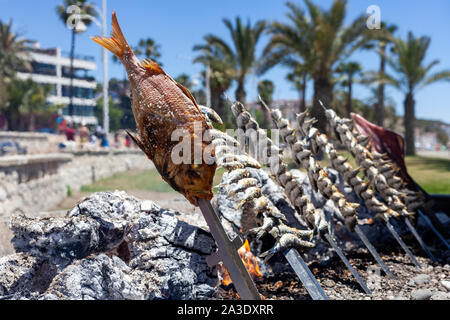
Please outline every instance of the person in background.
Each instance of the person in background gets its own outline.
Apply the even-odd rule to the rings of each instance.
[[[68,123],[66,128],[65,129],[65,133],[67,141],[75,141],[76,130],[73,127],[72,123]]]
[[[130,148],[131,144],[131,140],[128,134],[126,134],[125,137],[125,144],[126,148]]]
[[[90,133],[89,128],[84,124],[86,123],[82,122],[80,127],[78,129],[78,135],[79,133],[81,146],[83,149],[84,144],[88,142],[90,137]]]
[[[116,148],[120,148],[120,145],[119,134],[117,131],[114,135],[114,142],[113,147]]]
[[[102,139],[101,138],[102,127],[99,125],[97,125],[95,129],[94,133],[98,139]]]
[[[94,132],[90,134],[89,144],[88,142],[87,147],[90,150],[94,150],[96,149],[98,145],[97,143],[98,139]]]
[[[58,134],[64,134],[67,127],[67,121],[61,116],[59,116],[56,121],[58,125]]]
[[[90,142],[91,144],[95,144],[97,142],[98,138],[96,134],[94,133],[93,132],[90,136]]]
[[[105,148],[109,148],[109,144],[108,137],[106,133],[102,127],[100,126],[98,126],[96,130],[97,130],[97,134],[99,138],[101,141],[100,146]]]
[[[108,148],[109,148],[109,142],[106,134],[104,134],[101,141],[101,147]]]

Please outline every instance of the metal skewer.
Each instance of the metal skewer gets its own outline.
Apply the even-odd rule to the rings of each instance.
[[[417,267],[421,269],[422,268],[421,264],[420,264],[412,253],[401,238],[392,225],[389,221],[390,220],[386,219],[385,222],[388,229],[402,248],[407,254],[412,261]]]
[[[358,273],[353,267],[345,256],[342,252],[339,247],[329,233],[325,234],[325,237],[335,251],[355,278],[365,293],[369,294],[373,294],[372,293],[364,281]]]
[[[242,260],[237,251],[240,246],[236,241],[230,241],[221,223],[210,202],[205,199],[198,199],[198,203],[201,211],[218,246],[218,251],[207,259],[208,265],[214,265],[221,261],[222,261],[229,274],[233,284],[238,292],[241,299],[246,300],[261,300],[260,294],[259,294],[255,285],[243,263]]]
[[[242,246],[242,242],[238,237],[230,241],[218,217],[209,201],[199,198],[198,203],[203,215],[218,246],[218,251],[207,258],[208,265],[213,266],[222,261],[227,269],[233,283],[241,298],[245,300],[261,300],[260,296],[237,251]],[[318,282],[313,275],[304,261],[296,250],[291,248],[287,250],[283,253],[310,295],[315,300],[329,300]]]
[[[368,250],[373,257],[378,263],[388,276],[389,276],[394,279],[398,279],[397,278],[385,263],[375,248],[371,243],[358,224],[356,224],[354,228],[354,232],[356,233]],[[338,214],[341,217],[342,219],[342,215]]]
[[[387,275],[388,275],[394,279],[398,279],[397,278],[387,266],[379,255],[375,248],[373,246],[363,232],[359,226],[360,225],[356,225],[354,230],[363,242],[377,262],[378,262]]]
[[[423,240],[420,236],[415,228],[412,224],[410,219],[408,217],[404,217],[404,221],[407,226],[421,246],[433,262],[437,262],[437,260],[428,248]]]
[[[310,295],[313,300],[329,300],[328,296],[327,296],[318,282],[310,270],[305,262],[296,249],[291,248],[284,251],[283,253],[289,263],[295,272]]]
[[[431,221],[421,210],[417,210],[418,214],[423,218],[426,223],[432,230],[437,236],[444,244],[447,248],[448,249],[450,249],[450,245],[448,243],[445,239],[434,226]]]

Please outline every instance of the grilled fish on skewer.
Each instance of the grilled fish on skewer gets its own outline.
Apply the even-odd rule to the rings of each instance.
[[[259,128],[260,127],[240,102],[236,102],[231,106],[232,111],[236,118],[236,122],[239,129],[243,130],[246,135],[254,132],[258,132],[258,143],[264,147],[261,153],[258,153],[258,157],[261,157],[261,162],[268,166],[271,172],[276,178],[279,184],[283,187],[288,198],[300,216],[306,222],[310,228],[314,228],[321,235],[328,231],[329,226],[321,212],[314,207],[309,198],[304,193],[300,183],[291,173],[287,171],[287,165],[283,160],[280,151],[274,151],[278,148],[267,135],[265,131]],[[254,129],[249,131],[249,128]],[[263,163],[263,161],[269,162]]]
[[[293,205],[300,214],[300,218],[304,220],[310,228],[316,230],[324,240],[328,241],[333,248],[366,293],[371,293],[367,286],[358,273],[351,265],[338,246],[337,246],[329,235],[329,226],[323,215],[323,211],[317,210],[311,202],[308,196],[304,194],[303,189],[299,181],[293,177],[291,173],[287,171],[287,167],[282,158],[281,153],[264,131],[259,126],[255,119],[246,111],[244,106],[239,102],[232,104],[232,110],[238,124],[239,129],[243,129],[246,135],[251,135],[253,131],[248,128],[258,131],[259,145],[268,146],[262,151],[273,150],[276,152],[263,154],[258,153],[258,156],[269,157],[268,165],[272,173],[276,178],[279,183],[284,189],[286,194]],[[270,258],[273,253],[288,247],[304,247],[305,243],[285,230],[284,229],[275,247],[267,252],[266,258]],[[297,258],[293,257],[295,250],[288,250],[283,253],[296,272],[300,270],[295,267],[302,263],[301,258],[297,251]],[[281,134],[287,143],[295,142],[295,136],[290,128],[285,127]],[[271,232],[277,232],[278,229],[272,227]],[[264,106],[266,104],[260,99]],[[301,274],[297,274],[302,278]],[[305,269],[306,273],[309,270]]]
[[[349,229],[353,231],[354,225],[357,223],[356,210],[359,206],[358,204],[348,202],[345,197],[331,181],[328,177],[327,173],[318,163],[313,155],[314,151],[314,148],[308,149],[309,145],[306,139],[301,140],[296,137],[295,132],[289,125],[288,120],[282,117],[281,112],[277,109],[271,109],[270,112],[273,122],[280,131],[280,134],[284,141],[289,144],[294,154],[294,159],[298,165],[304,167],[307,171],[310,182],[313,189],[317,190],[327,199],[331,199],[342,214]],[[303,121],[302,125],[306,125],[309,129],[314,121]],[[307,135],[311,135],[308,129]]]
[[[416,214],[412,210],[421,205],[420,198],[416,198],[414,194],[411,198],[409,190],[404,189],[398,192],[393,186],[394,182],[389,183],[387,178],[383,173],[383,167],[389,161],[380,161],[381,157],[377,153],[375,156],[364,146],[358,143],[361,139],[356,138],[360,135],[357,132],[353,133],[348,126],[346,121],[337,116],[335,112],[330,109],[326,109],[325,113],[329,122],[334,130],[338,133],[337,136],[341,141],[353,155],[356,161],[364,170],[365,175],[369,178],[370,182],[381,197],[386,202],[393,212],[398,212],[398,215],[393,215],[385,216],[386,223],[389,223],[389,217],[402,218],[405,223],[424,250],[434,262],[436,259],[415,229],[410,220]],[[415,257],[406,250],[405,250],[414,262]],[[401,246],[406,248],[406,244]],[[396,239],[401,239],[397,236]]]
[[[392,211],[387,213],[386,211],[387,217],[399,218],[401,216],[411,216],[414,214],[409,211],[407,207],[401,199],[405,194],[396,190],[389,185],[386,178],[379,169],[377,165],[379,162],[379,158],[378,154],[375,156],[364,146],[358,143],[358,139],[354,135],[344,120],[337,116],[337,115],[332,109],[326,109],[325,113],[329,122],[340,140],[353,155],[358,165],[361,166],[369,180],[374,190],[378,192],[378,193]]]
[[[150,60],[139,61],[128,44],[121,30],[114,11],[112,19],[112,27],[113,31],[111,37],[92,37],[93,40],[110,51],[119,58],[127,71],[132,97],[132,108],[138,131],[136,135],[130,134],[132,138],[154,164],[164,180],[170,184],[172,188],[183,194],[192,204],[197,205],[197,198],[210,200],[213,196],[212,183],[216,167],[215,163],[209,164],[204,160],[202,155],[201,163],[195,165],[194,156],[195,152],[191,152],[191,163],[176,164],[172,159],[172,151],[179,141],[172,141],[172,134],[177,129],[183,133],[179,139],[190,141],[193,150],[203,150],[210,144],[202,139],[206,130],[211,129],[195,100],[187,89],[176,82],[156,63]],[[200,130],[195,130],[197,124]]]
[[[253,158],[245,154],[236,155],[232,153],[236,151],[233,147],[237,142],[237,140],[234,144],[231,137],[226,138],[216,130],[212,130],[213,143],[216,149],[221,147],[222,152],[216,152],[217,163],[228,170],[226,178],[227,184],[222,183],[219,186],[227,195],[234,198],[239,201],[237,207],[251,209],[255,212],[256,216],[262,216],[263,224],[248,231],[254,233],[259,240],[263,235],[269,234],[276,239],[277,243],[274,247],[262,255],[267,260],[276,253],[290,247],[301,248],[301,249],[314,247],[314,243],[311,241],[314,234],[314,230],[299,230],[285,225],[286,218],[261,191],[257,184],[258,180],[252,176],[251,172],[246,168],[253,168],[260,169],[260,164]],[[228,165],[223,159],[237,157],[240,159],[240,164],[244,167],[233,167]]]
[[[305,121],[307,112],[305,112],[297,116],[298,123],[302,131],[302,133],[310,139],[312,145],[315,145],[317,149],[325,150],[327,154],[332,167],[340,173],[348,184],[353,187],[358,197],[363,200],[369,210],[370,210],[375,214],[380,214],[388,216],[396,216],[398,214],[376,198],[374,191],[371,187],[358,176],[360,170],[359,168],[355,169],[351,166],[348,160],[339,154],[334,146],[330,143],[326,134],[321,133],[316,129],[311,127],[311,122]]]

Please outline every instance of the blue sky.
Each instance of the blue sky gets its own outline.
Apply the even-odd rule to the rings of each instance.
[[[108,0],[108,30],[110,30],[111,13],[115,8],[120,23],[129,43],[134,45],[141,38],[151,37],[162,45],[162,61],[167,72],[175,77],[183,72],[195,77],[201,71],[202,66],[191,62],[196,53],[192,51],[193,45],[201,43],[204,34],[213,33],[229,40],[228,32],[222,22],[223,17],[234,19],[238,15],[253,22],[260,19],[286,21],[286,12],[285,1],[277,0],[228,0],[224,1],[212,0],[194,0],[190,1],[172,0],[157,1],[153,0]],[[383,1],[369,0],[349,0],[346,20],[349,22],[364,11],[369,5],[376,4],[381,8],[381,19],[389,23],[395,23],[399,28],[397,35],[405,37],[408,31],[412,31],[416,35],[431,35],[432,41],[427,56],[427,60],[440,59],[441,63],[434,70],[450,69],[450,1],[446,0],[387,0]],[[55,15],[55,7],[63,0],[0,0],[0,19],[4,21],[12,18],[16,29],[28,38],[38,40],[43,48],[59,46],[64,51],[70,51],[70,32]],[[450,123],[450,81],[431,85],[416,94],[416,114],[418,118],[437,119]],[[261,79],[271,79],[276,85],[275,99],[290,98],[297,98],[298,94],[285,79],[287,69],[278,66],[260,78],[249,76],[246,87],[249,101],[255,99],[257,82]],[[93,74],[102,81],[101,54],[99,46],[90,40],[88,36],[100,34],[100,29],[93,24],[86,32],[77,38],[76,53],[94,56],[99,63],[99,68]],[[379,59],[375,53],[358,51],[350,59],[359,61],[367,71],[378,69]],[[397,114],[403,114],[403,94],[390,87],[387,93],[396,101]],[[114,64],[109,60],[110,76],[123,78],[122,66]],[[355,98],[366,99],[370,90],[358,85],[355,89]],[[332,0],[316,0],[319,5],[328,7]],[[267,40],[265,36],[259,44],[259,53]],[[312,84],[309,84],[307,95],[312,96]],[[102,0],[92,0],[100,8]],[[230,91],[230,96],[234,96],[234,87]],[[299,0],[293,0],[297,3],[304,4]]]

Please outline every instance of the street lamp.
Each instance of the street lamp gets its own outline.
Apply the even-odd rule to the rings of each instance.
[[[103,70],[103,113],[104,119],[103,124],[106,135],[108,135],[109,131],[109,113],[108,84],[109,86],[108,79],[108,64],[107,51],[104,47],[102,50]],[[107,24],[106,26],[107,21],[106,17],[107,5],[107,0],[102,0],[102,32],[104,37],[108,36],[107,35]]]
[[[87,28],[81,19],[88,19],[92,21],[99,27],[102,29],[102,35],[106,37],[107,35],[107,21],[106,17],[107,7],[107,0],[102,0],[102,8],[101,12],[102,20],[101,24],[95,17],[85,14],[79,14],[74,8],[70,9],[69,13],[73,13],[76,22],[74,27],[74,32],[84,32]],[[107,136],[109,132],[109,124],[108,83],[108,68],[107,51],[104,47],[102,50],[103,76],[103,126]],[[72,107],[72,97],[70,104]],[[73,66],[70,67],[73,68]],[[73,75],[73,69],[72,72]]]

